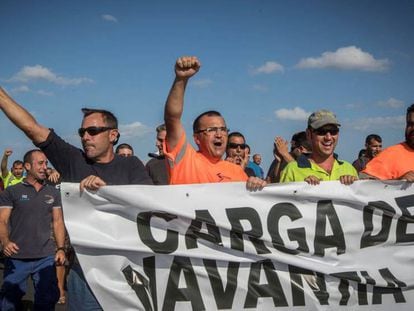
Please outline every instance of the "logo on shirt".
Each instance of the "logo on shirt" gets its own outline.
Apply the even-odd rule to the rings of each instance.
[[[45,195],[45,203],[48,204],[53,204],[54,202],[55,201],[53,196],[49,195]]]
[[[28,195],[26,194],[22,194],[20,200],[21,201],[28,201],[29,199]]]

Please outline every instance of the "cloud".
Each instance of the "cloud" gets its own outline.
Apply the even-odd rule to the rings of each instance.
[[[119,127],[120,134],[122,139],[128,138],[141,137],[153,131],[151,129],[140,122],[138,121],[137,121],[129,124],[121,124]]]
[[[90,79],[82,77],[80,78],[68,78],[61,76],[56,75],[53,71],[47,68],[40,65],[33,66],[25,66],[17,73],[7,81],[12,82],[23,82],[25,83],[37,80],[45,80],[52,83],[65,86],[70,85],[78,85],[84,83],[90,83],[94,81]]]
[[[394,109],[403,107],[404,106],[404,102],[400,100],[394,98],[390,98],[386,101],[380,101],[378,102],[378,106],[390,108],[394,108]]]
[[[101,15],[101,18],[106,21],[110,22],[114,22],[116,23],[118,22],[117,18],[116,18],[113,16],[108,14],[105,14]]]
[[[370,54],[361,50],[360,48],[353,46],[338,48],[335,52],[328,51],[323,53],[320,57],[314,58],[305,58],[300,60],[296,67],[305,69],[314,68],[333,68],[345,70],[379,71],[383,71],[387,70],[390,64],[389,59],[376,59]]]
[[[36,93],[43,96],[52,96],[54,95],[53,92],[50,92],[42,90],[38,90]]]
[[[345,126],[358,131],[377,130],[383,131],[386,129],[396,129],[400,130],[404,128],[406,120],[405,121],[405,116],[400,116],[378,117],[361,118],[356,120],[345,120]]]
[[[267,61],[265,64],[257,68],[253,69],[253,74],[270,74],[276,72],[284,72],[284,67],[280,64],[276,62],[272,61]]]
[[[275,111],[275,114],[278,119],[285,120],[302,121],[306,121],[311,113],[312,112],[307,112],[303,109],[299,107],[294,107],[296,108],[290,109],[283,108]]]
[[[254,86],[253,84],[253,89],[260,92],[264,92],[268,91],[269,88],[267,86],[259,84],[255,84]]]
[[[194,81],[193,80],[192,84],[197,87],[201,88],[205,88],[211,85],[214,82],[210,79],[199,79]]]
[[[29,87],[28,87],[24,85],[17,87],[12,89],[11,92],[16,93],[23,93],[28,92],[30,91]]]

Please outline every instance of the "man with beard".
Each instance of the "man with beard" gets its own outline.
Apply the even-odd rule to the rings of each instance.
[[[382,139],[379,135],[375,134],[371,134],[366,137],[365,142],[365,149],[366,147],[364,154],[362,155],[356,160],[352,164],[358,172],[362,171],[366,166],[366,164],[380,153],[382,149]]]
[[[323,181],[338,180],[343,184],[349,185],[358,179],[356,169],[349,163],[342,160],[338,160],[334,152],[339,138],[339,127],[340,125],[335,116],[331,111],[325,110],[320,110],[310,115],[308,121],[308,127],[306,131],[308,139],[311,143],[312,147],[312,152],[308,158],[304,157],[300,157],[297,161],[290,162],[281,173],[281,182],[305,181],[312,185],[316,185]]]
[[[414,181],[414,104],[407,108],[406,118],[405,141],[385,149],[376,157],[370,161],[362,172],[362,177],[365,177],[383,180],[402,179],[412,182]]]
[[[228,142],[226,150],[226,160],[231,162],[242,167],[247,175],[248,176],[256,176],[252,168],[247,167],[248,159],[247,148],[247,144],[245,143],[245,139],[244,135],[239,132],[233,132],[228,135]]]
[[[189,78],[196,74],[200,68],[201,64],[196,57],[181,57],[176,61],[175,68],[175,79],[169,93],[165,107],[164,116],[167,132],[166,141],[164,147],[165,155],[168,161],[170,180],[170,184],[183,184],[206,183],[241,181],[247,181],[246,186],[251,191],[261,190],[266,184],[266,182],[256,177],[250,177],[248,178],[241,167],[227,161],[222,160],[227,144],[228,129],[224,119],[218,111],[208,111],[203,113],[196,118],[193,124],[193,138],[200,151],[196,151],[187,140],[186,134],[181,119],[184,106],[184,94]]]
[[[61,174],[63,182],[80,182],[80,189],[96,190],[105,185],[148,184],[152,184],[143,164],[136,156],[122,157],[115,154],[113,148],[119,139],[118,122],[114,114],[106,110],[82,108],[84,114],[81,126],[78,131],[83,148],[82,150],[66,142],[51,129],[39,124],[30,113],[12,99],[4,90],[0,87],[0,107],[8,118],[19,128],[43,151],[56,170]],[[100,306],[87,283],[80,265],[76,259],[72,267],[68,280],[68,290],[69,294],[68,305],[69,310],[101,310]]]

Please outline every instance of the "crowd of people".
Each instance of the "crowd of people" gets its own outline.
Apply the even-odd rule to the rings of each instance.
[[[56,303],[66,303],[64,287],[65,265],[70,261],[71,265],[67,280],[68,310],[98,310],[102,309],[89,286],[75,254],[69,261],[70,249],[64,225],[59,190],[54,186],[61,181],[79,183],[81,191],[85,189],[94,191],[105,185],[117,185],[134,184],[155,185],[209,183],[240,181],[245,182],[247,191],[260,191],[269,183],[279,183],[304,181],[316,187],[321,181],[338,180],[347,186],[361,178],[384,179],[403,179],[414,182],[414,104],[408,107],[406,115],[405,141],[382,151],[382,138],[375,134],[367,136],[364,150],[352,164],[338,158],[334,150],[339,140],[340,124],[333,112],[320,109],[309,116],[305,131],[293,134],[290,144],[280,136],[274,139],[274,159],[266,175],[261,165],[261,154],[254,154],[250,161],[250,149],[243,134],[239,132],[229,132],[224,117],[217,111],[205,111],[194,120],[192,136],[197,150],[190,143],[181,120],[184,109],[184,97],[187,84],[190,78],[197,74],[201,66],[197,57],[180,57],[175,64],[175,77],[165,105],[164,123],[156,128],[156,144],[158,152],[149,154],[151,160],[144,165],[134,154],[133,148],[127,144],[119,144],[114,151],[120,137],[117,118],[110,111],[98,109],[82,109],[83,117],[78,133],[81,140],[82,150],[66,142],[53,130],[39,124],[33,116],[0,88],[0,109],[33,143],[37,148],[27,152],[22,161],[15,161],[8,171],[8,159],[13,151],[9,149],[4,151],[1,166],[1,178],[4,189],[0,194],[0,239],[5,257],[4,279],[0,292],[0,310],[18,310],[20,301],[26,291],[26,280],[32,275],[35,291],[34,308],[40,310],[53,310]],[[53,165],[54,170],[47,168],[48,160]]]

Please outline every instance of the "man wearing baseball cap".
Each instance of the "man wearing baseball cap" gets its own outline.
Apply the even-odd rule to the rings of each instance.
[[[309,158],[301,157],[296,161],[290,162],[281,173],[281,182],[292,182],[305,181],[312,185],[317,185],[321,181],[340,180],[341,183],[348,185],[353,183],[357,178],[358,174],[354,167],[349,163],[345,161],[337,159],[337,155],[334,153],[339,137],[339,129],[340,125],[335,115],[331,111],[325,110],[320,110],[311,114],[308,119],[308,127],[306,131],[307,137],[312,146],[312,152]]]

